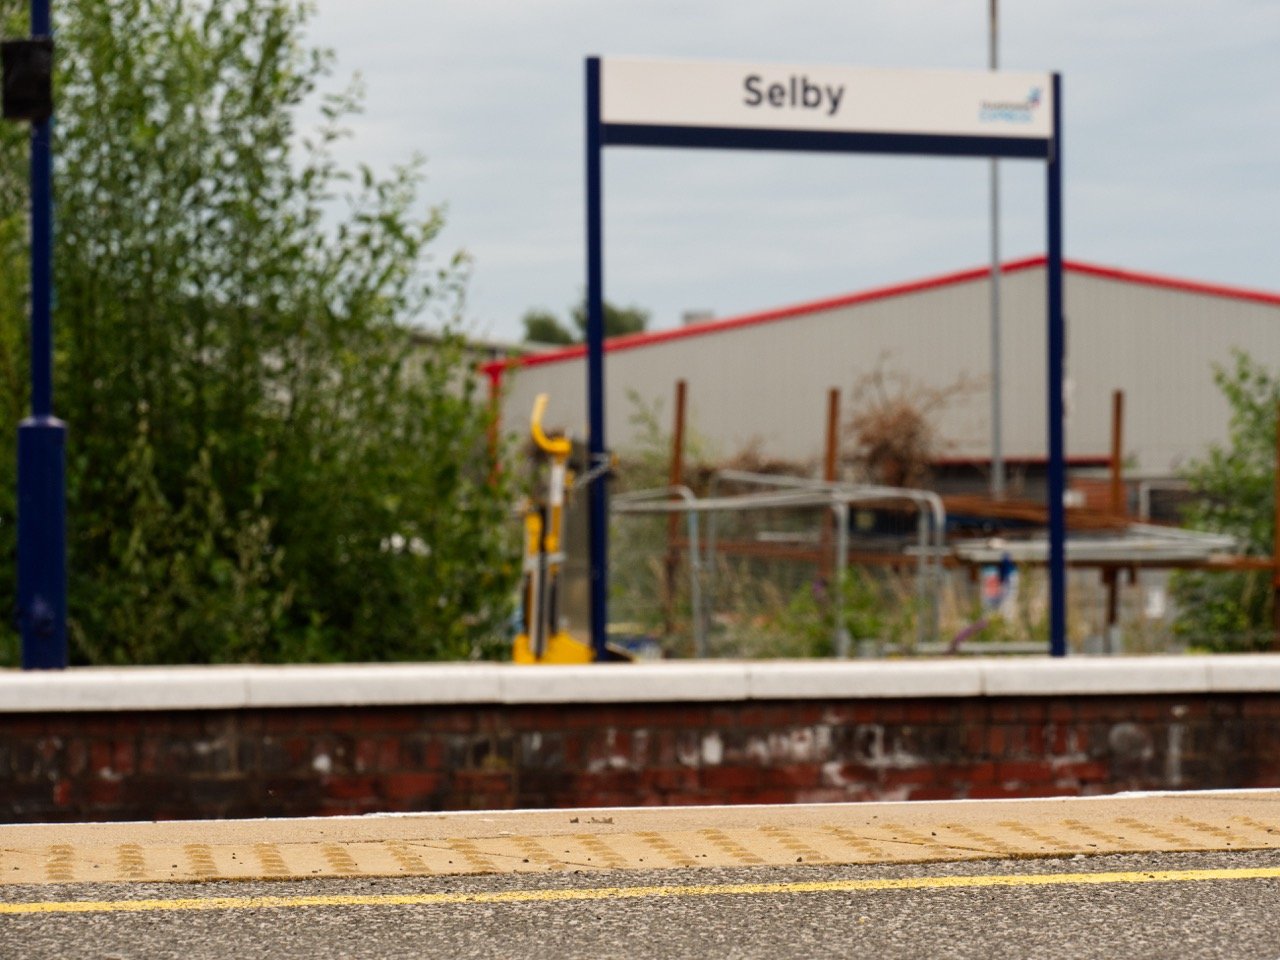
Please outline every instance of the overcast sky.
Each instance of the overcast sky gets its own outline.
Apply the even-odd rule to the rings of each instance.
[[[518,339],[524,311],[536,306],[564,312],[584,288],[583,58],[589,55],[652,56],[910,68],[983,69],[987,63],[987,2],[978,0],[318,0],[310,39],[337,51],[339,76],[362,75],[368,103],[341,158],[382,168],[418,153],[428,160],[424,201],[446,205],[448,225],[439,252],[465,249],[474,262],[467,307],[473,333]],[[1280,1],[1257,0],[1001,0],[1000,65],[1011,70],[1063,72],[1066,255],[1109,265],[1280,291]],[[691,308],[729,316],[982,264],[990,255],[987,161],[613,148],[605,157],[606,293],[612,301],[649,308],[654,329],[672,327]],[[1002,164],[1002,248],[1007,257],[1044,252],[1044,164],[1010,161]]]

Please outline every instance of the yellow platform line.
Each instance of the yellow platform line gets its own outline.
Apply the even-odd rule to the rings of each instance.
[[[546,903],[610,900],[718,896],[778,896],[806,894],[955,889],[1157,884],[1280,879],[1280,867],[1044,874],[946,876],[772,883],[598,887],[578,889],[534,889],[464,893],[226,897],[90,901],[60,901],[0,904],[0,915],[25,915],[120,912],[125,913],[342,907],[437,906],[477,904]]]

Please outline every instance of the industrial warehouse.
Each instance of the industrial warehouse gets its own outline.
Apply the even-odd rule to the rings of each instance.
[[[696,553],[690,540],[702,537],[703,551],[686,589],[694,599],[694,650],[706,649],[718,603],[705,584],[716,576],[716,555],[784,558],[842,571],[845,563],[910,565],[911,591],[927,615],[916,619],[917,649],[955,650],[968,631],[967,597],[980,591],[1013,617],[991,576],[1009,577],[1009,563],[1043,564],[1046,439],[1045,257],[1032,257],[1003,264],[1003,459],[1011,504],[982,500],[991,479],[990,271],[974,269],[761,312],[617,338],[607,342],[606,414],[610,446],[621,458],[620,491],[638,486],[626,468],[640,445],[653,444],[654,425],[697,436],[703,458],[714,461],[711,496],[742,477],[722,466],[750,461],[792,481],[851,481],[842,493],[816,492],[811,517],[833,508],[839,533],[772,520],[744,529],[740,517],[754,505],[707,509],[701,528],[668,537],[668,557]],[[1066,396],[1068,489],[1074,637],[1083,650],[1121,652],[1120,627],[1127,620],[1142,644],[1166,646],[1173,615],[1167,588],[1170,567],[1251,569],[1230,538],[1150,525],[1178,521],[1186,487],[1181,470],[1228,438],[1229,408],[1214,376],[1244,354],[1267,369],[1280,365],[1280,296],[1068,260],[1064,265],[1067,326]],[[897,521],[880,510],[850,509],[873,495],[856,484],[886,480],[847,472],[848,421],[868,386],[922,401],[938,439],[925,486],[946,496],[936,502],[941,521],[930,521],[920,501]],[[585,437],[585,349],[575,346],[490,365],[508,430],[521,430],[538,395],[548,395],[544,420],[579,440]],[[662,509],[624,494],[615,505],[614,515]],[[970,571],[969,581],[926,568],[925,557]],[[835,637],[834,653],[852,650],[848,637]],[[736,542],[716,524],[739,524]],[[675,588],[668,573],[668,609]],[[671,482],[681,474],[673,459]]]
[[[943,467],[970,465],[980,473],[990,459],[990,272],[984,267],[751,314],[611,340],[607,346],[607,429],[612,448],[623,453],[636,442],[636,403],[669,407],[675,381],[688,382],[690,428],[706,439],[720,457],[753,447],[772,460],[817,464],[824,452],[824,420],[829,389],[848,390],[877,371],[935,390],[964,381],[972,388],[958,393],[939,414],[936,427],[945,444]],[[1078,470],[1109,464],[1113,392],[1125,392],[1124,460],[1128,477],[1175,478],[1184,465],[1227,437],[1228,406],[1214,382],[1214,366],[1230,366],[1239,350],[1269,369],[1280,365],[1280,294],[1232,288],[1068,260],[1064,265],[1067,326],[1067,452],[1069,465]],[[1046,457],[1044,257],[1036,257],[1004,263],[1001,287],[1003,319],[1003,446],[1011,468],[1040,466]],[[547,419],[578,439],[586,435],[584,349],[577,347],[523,357],[511,366],[489,368],[502,378],[503,422],[515,430],[526,420],[536,394],[550,394]]]

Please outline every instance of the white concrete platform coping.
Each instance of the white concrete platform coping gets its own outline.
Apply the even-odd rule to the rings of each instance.
[[[1199,656],[863,661],[684,661],[578,666],[521,666],[493,663],[84,668],[47,672],[0,671],[0,713],[420,705],[711,702],[826,699],[927,698],[1280,692],[1280,655]]]

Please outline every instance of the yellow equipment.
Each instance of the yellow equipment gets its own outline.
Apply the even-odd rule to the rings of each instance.
[[[564,556],[562,537],[567,493],[574,480],[567,466],[573,443],[566,437],[548,437],[541,426],[548,399],[546,393],[536,397],[531,418],[531,434],[535,445],[550,461],[549,478],[544,501],[533,500],[524,517],[525,540],[521,598],[523,626],[514,643],[513,661],[524,664],[546,663],[581,664],[594,662],[593,647],[573,637],[562,628],[560,610]]]

